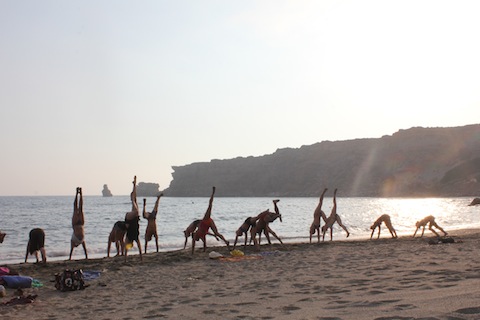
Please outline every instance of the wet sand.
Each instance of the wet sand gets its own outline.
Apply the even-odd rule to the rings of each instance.
[[[205,254],[200,249],[192,256],[189,249],[163,253],[148,253],[141,263],[138,255],[129,256],[126,264],[122,257],[72,261],[50,262],[45,265],[29,263],[8,266],[23,275],[32,277],[44,283],[42,288],[24,290],[24,294],[37,293],[37,299],[30,304],[12,306],[0,305],[0,319],[107,319],[362,319],[480,319],[480,230],[463,230],[450,233],[456,243],[429,245],[428,231],[425,238],[402,237],[398,239],[389,239],[384,232],[379,240],[339,241],[309,244],[263,245],[258,253],[250,247],[245,250],[246,258],[213,260],[207,256],[212,249],[228,256],[227,247],[208,248]],[[81,291],[65,292],[57,291],[54,286],[54,274],[66,268],[101,271],[101,277],[87,282],[90,286]],[[7,289],[8,296],[0,299],[1,304],[13,298],[14,289]]]

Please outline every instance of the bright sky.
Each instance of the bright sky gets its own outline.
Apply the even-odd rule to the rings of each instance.
[[[74,195],[76,186],[82,186],[86,195],[100,195],[103,184],[107,184],[114,195],[130,194],[133,175],[138,175],[138,181],[159,183],[162,190],[171,182],[171,167],[212,160],[271,154],[278,148],[298,147],[326,140],[334,141],[361,138],[376,138],[415,126],[448,127],[478,123],[480,119],[480,1],[367,1],[270,1],[266,0],[210,1],[121,1],[48,1],[0,0],[0,166],[1,174],[0,195]]]

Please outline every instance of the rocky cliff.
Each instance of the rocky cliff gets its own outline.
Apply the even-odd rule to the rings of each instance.
[[[267,196],[271,197],[288,196],[318,196],[323,187],[339,188],[342,196],[363,196],[382,197],[405,196],[478,196],[480,192],[480,124],[459,127],[445,128],[427,128],[417,127],[405,130],[401,130],[390,136],[374,139],[361,139],[342,141],[325,141],[295,149],[291,148],[281,149],[270,155],[205,162],[173,167],[173,179],[165,194],[171,196],[208,196],[212,185],[218,186],[217,196]]]
[[[160,194],[159,188],[159,184],[155,183],[151,183],[141,182],[137,184],[137,196],[140,197],[155,197]]]

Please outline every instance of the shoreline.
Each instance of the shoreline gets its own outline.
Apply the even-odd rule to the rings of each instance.
[[[248,246],[244,258],[216,260],[209,259],[208,252],[215,251],[229,256],[226,246],[208,248],[205,254],[199,248],[193,256],[189,249],[146,254],[142,263],[138,255],[129,255],[126,264],[123,257],[65,261],[50,261],[45,265],[32,263],[6,264],[11,268],[44,284],[41,288],[23,290],[25,294],[34,293],[39,297],[29,305],[0,306],[0,316],[4,319],[24,318],[34,314],[41,319],[108,319],[122,315],[122,319],[161,318],[178,319],[196,319],[200,313],[211,319],[349,319],[390,319],[424,317],[467,319],[478,319],[480,315],[480,229],[451,230],[449,234],[456,242],[451,244],[428,245],[430,231],[423,238],[402,236],[395,240],[383,234],[379,240],[348,240],[318,243],[295,243],[262,245],[259,252]],[[53,285],[54,274],[67,268],[102,272],[98,279],[85,282],[90,285],[84,291],[58,292]],[[0,304],[11,299],[14,289],[7,289],[7,297],[0,298]]]
[[[343,230],[336,230],[333,242],[344,242],[365,241],[370,240],[370,231],[366,232],[362,235],[351,234],[347,239]],[[299,237],[294,237],[290,238],[281,236],[284,245],[294,245],[309,244],[309,235]],[[449,234],[457,235],[480,232],[480,228],[460,228],[458,229],[446,229]],[[177,247],[163,248],[161,241],[158,254],[162,254],[172,252],[179,252],[183,251],[182,247],[184,243],[178,243]],[[48,263],[62,262],[67,261],[69,255],[54,256],[50,256],[47,250],[47,259]],[[222,242],[214,241],[210,237],[207,242],[207,250],[210,248],[221,248],[226,246]],[[23,258],[9,261],[0,261],[0,265],[20,265],[24,264],[24,256]],[[99,260],[106,259],[106,252],[100,253],[89,253],[89,260]],[[82,261],[84,256],[83,252],[80,247],[78,255],[74,252],[73,258],[78,257],[75,261]],[[390,238],[390,234],[386,228],[383,228],[380,240]],[[408,238],[413,236],[413,232],[405,233],[398,232],[399,238]],[[129,256],[138,256],[138,249],[136,245],[129,252]],[[243,250],[242,242],[244,238],[239,238],[237,245],[237,249]],[[424,239],[433,235],[426,228]],[[34,255],[29,255],[28,264],[32,263],[35,259]],[[117,253],[113,243],[112,246],[111,257]],[[147,254],[157,254],[150,246]],[[192,247],[190,238],[187,244],[187,250]],[[330,242],[329,235],[325,235],[325,243]],[[273,245],[279,244],[278,240],[272,239]],[[312,243],[316,242],[316,233],[312,238]],[[262,247],[264,246],[266,240],[263,238]],[[376,239],[377,232],[376,230],[373,239]],[[233,246],[233,237],[230,242]],[[420,236],[417,233],[417,238]],[[154,244],[150,243],[151,247]],[[144,249],[142,243],[142,249]]]

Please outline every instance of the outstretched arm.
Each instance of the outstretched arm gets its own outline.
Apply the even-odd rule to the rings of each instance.
[[[414,238],[416,235],[416,234],[420,227],[417,227],[413,236]]]

